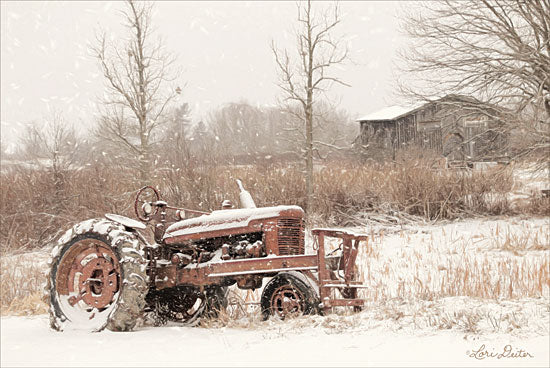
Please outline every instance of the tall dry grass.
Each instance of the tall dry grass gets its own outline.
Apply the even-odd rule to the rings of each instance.
[[[18,315],[27,314],[41,314],[47,312],[47,306],[43,300],[43,288],[46,278],[45,274],[46,270],[46,263],[43,254],[36,253],[35,257],[31,254],[3,256],[0,261],[0,315],[14,314]]]
[[[355,162],[333,162],[315,170],[315,201],[309,217],[311,225],[347,225],[360,223],[362,212],[385,214],[403,214],[433,220],[482,215],[514,214],[520,212],[530,213],[531,207],[527,205],[521,208],[509,206],[507,196],[514,184],[510,168],[495,168],[480,172],[473,171],[433,170],[431,161],[412,160],[381,164],[375,163],[359,164]],[[133,217],[133,198],[140,185],[134,173],[128,169],[94,164],[64,173],[61,187],[55,186],[51,173],[45,170],[15,168],[1,173],[0,214],[0,244],[3,251],[38,249],[75,222],[112,212]],[[234,179],[241,178],[259,206],[286,204],[305,205],[305,183],[301,168],[294,166],[249,166],[233,167],[209,165],[190,165],[184,168],[157,168],[151,181],[170,204],[209,211],[219,209],[222,201],[228,198],[238,205],[238,191]],[[548,213],[550,198],[538,198],[532,201],[535,213]]]
[[[394,299],[405,300],[436,300],[446,297],[467,297],[484,299],[503,300],[530,298],[550,298],[550,258],[548,254],[550,243],[547,233],[548,225],[539,228],[522,230],[506,228],[488,235],[477,234],[468,239],[460,237],[454,241],[447,234],[436,237],[431,234],[427,241],[401,234],[401,240],[396,251],[390,256],[381,249],[389,243],[395,244],[395,235],[391,241],[379,235],[369,249],[360,249],[359,261],[361,277],[368,288],[359,292],[368,300],[374,302],[383,302]],[[404,246],[411,242],[415,245],[412,247]]]

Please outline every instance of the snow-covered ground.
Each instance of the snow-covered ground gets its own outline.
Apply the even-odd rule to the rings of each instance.
[[[435,332],[393,331],[381,326],[374,328],[365,328],[360,325],[350,327],[344,332],[331,327],[331,323],[342,323],[326,317],[306,317],[292,321],[266,323],[247,329],[226,328],[212,329],[185,327],[166,327],[144,328],[128,333],[117,333],[106,331],[100,333],[70,332],[61,333],[50,330],[46,316],[31,317],[2,317],[1,340],[1,366],[94,366],[285,366],[486,366],[536,366],[547,367],[549,363],[548,336],[534,336],[527,338],[512,337],[505,334],[494,334],[481,336],[459,334],[452,330]],[[314,323],[323,319],[319,324]]]
[[[542,190],[546,190],[550,189],[550,168],[547,167],[542,169],[534,165],[529,165],[526,164],[522,165],[518,165],[513,169],[514,181],[514,187],[512,191],[507,194],[507,199],[509,200],[513,207],[523,202],[527,201],[534,196],[540,196]]]
[[[526,192],[530,192],[539,190],[544,189],[550,189],[550,168],[546,167],[542,169],[539,167],[532,165],[520,165],[514,168],[514,180],[517,188]]]
[[[47,315],[21,317],[9,316],[1,318],[1,366],[338,366],[550,366],[550,301],[549,297],[550,219],[501,218],[497,219],[474,219],[434,224],[414,224],[377,227],[357,227],[355,231],[367,233],[371,236],[370,246],[359,253],[363,280],[368,287],[363,295],[369,302],[364,311],[356,314],[333,313],[326,316],[309,316],[283,321],[258,321],[253,314],[238,320],[198,327],[163,326],[157,327],[142,326],[130,333],[66,331],[61,333],[49,330]],[[33,253],[28,257],[42,267],[46,264],[41,254]],[[24,255],[11,257],[7,262],[25,265]]]

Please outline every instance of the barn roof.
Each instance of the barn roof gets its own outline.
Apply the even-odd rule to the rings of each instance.
[[[391,106],[369,114],[360,118],[356,121],[389,121],[397,119],[412,112],[426,104],[424,103],[420,104],[407,106]]]
[[[459,101],[471,104],[479,104],[479,101],[472,97],[468,96],[450,94],[435,99],[431,101],[422,101],[415,104],[407,105],[396,105],[388,107],[382,109],[364,116],[356,120],[357,122],[372,121],[392,121],[417,111],[422,108],[435,102],[446,102],[453,103],[453,101]]]

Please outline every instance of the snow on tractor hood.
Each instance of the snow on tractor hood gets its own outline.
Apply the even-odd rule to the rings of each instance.
[[[274,207],[252,208],[219,210],[214,211],[210,214],[184,220],[175,223],[168,227],[165,232],[164,239],[199,233],[239,228],[248,226],[251,221],[277,217],[286,215],[285,212],[291,217],[296,217],[297,213],[303,218],[304,212],[300,206],[276,206]]]

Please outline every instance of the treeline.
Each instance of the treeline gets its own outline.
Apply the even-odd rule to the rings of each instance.
[[[303,162],[305,138],[303,132],[303,122],[295,111],[275,106],[254,106],[246,102],[226,104],[210,112],[204,120],[192,122],[190,106],[186,102],[168,112],[164,121],[158,128],[151,132],[148,156],[152,171],[168,167],[183,168],[191,164],[195,165],[213,161],[224,164],[240,164],[293,163]],[[62,113],[57,111],[39,121],[29,124],[19,141],[17,151],[3,154],[3,170],[7,169],[11,163],[23,164],[36,168],[48,169],[55,173],[60,173],[68,169],[77,169],[93,163],[100,163],[138,169],[140,156],[120,143],[105,138],[100,126],[93,127],[79,134],[76,128],[65,121]],[[320,102],[318,109],[319,113],[314,120],[314,144],[315,160],[322,161],[330,159],[354,156],[353,143],[359,132],[359,124],[352,121],[345,110],[337,109],[327,103]],[[127,134],[128,140],[138,140],[137,135]]]

